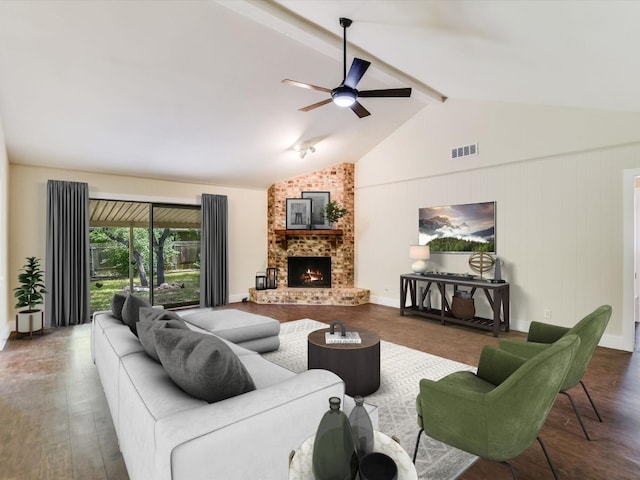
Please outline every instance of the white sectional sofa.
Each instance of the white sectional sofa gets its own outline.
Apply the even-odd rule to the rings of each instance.
[[[264,359],[257,353],[225,340],[240,359],[255,383],[255,390],[211,404],[188,395],[173,382],[160,364],[147,355],[135,335],[108,310],[94,313],[92,331],[92,355],[102,383],[129,476],[133,480],[287,479],[289,454],[315,432],[332,396],[344,397],[344,384],[338,376],[326,370],[312,370],[296,374]],[[190,329],[212,335],[216,333],[188,324]],[[374,406],[370,411],[373,422],[377,426],[377,411]],[[347,414],[352,405],[352,399],[346,398],[345,409]]]

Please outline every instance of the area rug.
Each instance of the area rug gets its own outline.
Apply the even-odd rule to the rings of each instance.
[[[419,390],[419,381],[423,378],[436,380],[456,371],[466,370],[475,371],[474,367],[415,350],[389,342],[381,341],[381,384],[379,390],[365,398],[366,402],[379,407],[379,430],[387,435],[397,437],[405,450],[412,457],[418,430],[416,419],[415,400]],[[477,457],[422,435],[416,463],[419,479],[440,480],[452,480],[459,476],[476,461]],[[263,355],[267,359],[297,373],[307,370],[307,335],[314,330],[328,327],[328,324],[308,319],[282,323],[280,336],[281,344],[278,351],[268,353]]]

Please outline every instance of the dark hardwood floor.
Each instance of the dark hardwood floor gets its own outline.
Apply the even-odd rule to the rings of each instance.
[[[11,338],[0,357],[0,479],[103,479],[120,480],[128,478],[118,447],[106,401],[90,356],[90,324],[80,326],[47,330],[44,336],[22,339]],[[566,397],[559,397],[541,433],[561,479],[640,479],[640,354],[598,348],[584,379],[605,422],[599,424],[580,387],[571,391],[593,440],[586,441]],[[498,343],[490,333],[459,326],[442,326],[435,321],[409,316],[401,317],[398,309],[369,304],[355,307],[258,305],[251,303],[238,303],[227,306],[272,317],[282,322],[305,318],[328,322],[339,318],[349,327],[363,328],[377,332],[382,339],[476,366],[483,345]],[[521,480],[553,478],[537,443],[513,461]],[[505,466],[488,461],[480,460],[459,478],[468,480],[512,478]],[[511,338],[525,338],[523,333],[512,332],[502,335]]]

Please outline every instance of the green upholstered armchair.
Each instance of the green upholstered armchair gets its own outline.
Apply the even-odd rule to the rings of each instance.
[[[544,351],[528,360],[490,346],[483,348],[476,374],[467,371],[453,373],[437,381],[422,379],[416,403],[420,428],[413,457],[415,462],[422,432],[435,439],[483,458],[501,462],[507,466],[516,480],[518,475],[508,461],[529,448],[537,438],[555,478],[557,475],[546,450],[538,435],[546,419],[580,344],[580,338],[575,335],[567,335]]]
[[[528,358],[549,347],[549,345],[566,335],[575,334],[579,336],[581,340],[580,347],[566,377],[559,391],[568,397],[585,436],[589,441],[590,438],[580,415],[572,398],[567,391],[580,383],[599,421],[603,421],[582,379],[588,365],[609,321],[612,311],[611,305],[602,305],[578,322],[574,327],[570,328],[547,324],[539,322],[532,322],[528,333],[527,342],[504,339],[500,341],[499,348],[522,357]]]

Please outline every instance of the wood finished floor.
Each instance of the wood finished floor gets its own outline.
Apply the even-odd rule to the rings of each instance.
[[[66,479],[85,480],[94,479],[127,480],[128,476],[122,459],[106,402],[89,350],[90,324],[74,327],[48,330],[44,336],[36,336],[32,339],[10,339],[0,357],[0,479]],[[584,379],[605,422],[599,424],[580,387],[571,391],[593,440],[585,440],[566,397],[559,397],[541,433],[561,479],[639,479],[640,473],[640,354],[598,348]],[[397,309],[369,304],[355,307],[255,305],[249,302],[227,306],[269,316],[284,322],[304,318],[328,322],[339,318],[349,327],[365,328],[378,333],[382,339],[476,366],[482,346],[498,342],[490,333],[460,326],[442,326],[435,321],[409,316],[401,317]],[[539,446],[535,444],[512,462],[522,480],[552,478]],[[459,478],[464,480],[507,479],[512,478],[504,466],[481,459]],[[512,332],[503,336],[511,338],[524,338],[524,333]]]

